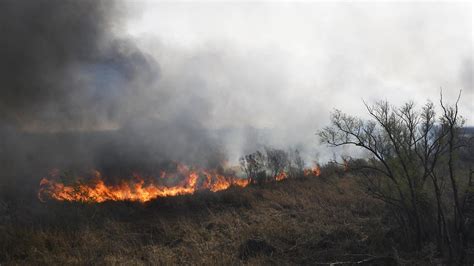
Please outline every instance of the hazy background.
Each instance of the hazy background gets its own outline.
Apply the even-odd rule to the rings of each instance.
[[[161,77],[156,88],[156,94],[166,92],[169,99],[157,109],[154,115],[167,118],[188,113],[208,128],[240,128],[251,127],[270,130],[266,140],[278,144],[302,144],[308,150],[317,149],[314,132],[328,122],[329,113],[334,107],[353,114],[365,115],[362,100],[371,101],[386,99],[396,104],[413,99],[421,105],[428,99],[438,101],[441,87],[447,100],[453,101],[462,88],[461,112],[468,120],[468,124],[473,125],[474,101],[472,81],[473,74],[472,3],[423,2],[413,3],[346,3],[303,2],[297,3],[272,2],[246,3],[159,3],[151,1],[132,5],[125,32],[160,63]],[[237,156],[240,143],[245,141],[245,134],[231,135],[227,143]]]
[[[470,2],[449,3],[435,2],[400,3],[340,2],[335,3],[313,2],[233,2],[83,1],[54,0],[22,1],[5,0],[0,2],[1,47],[0,52],[0,124],[3,176],[23,175],[28,176],[52,167],[72,168],[80,162],[92,167],[155,162],[163,159],[180,160],[192,163],[209,164],[226,158],[235,164],[239,156],[266,145],[284,148],[293,147],[301,150],[309,163],[312,159],[326,160],[333,157],[332,150],[319,146],[315,133],[328,123],[330,112],[335,108],[357,115],[365,116],[362,99],[369,102],[385,98],[397,105],[407,100],[415,100],[420,106],[428,99],[438,101],[441,87],[447,100],[452,102],[462,88],[461,111],[469,125],[474,125],[473,60],[473,6]]]

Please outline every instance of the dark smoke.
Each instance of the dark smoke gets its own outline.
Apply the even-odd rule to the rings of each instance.
[[[424,101],[426,96],[434,100],[438,97],[439,87],[447,88],[446,96],[456,97],[460,85],[463,90],[462,106],[472,122],[472,56],[467,52],[466,31],[471,29],[468,8],[460,6],[410,4],[401,6],[364,4],[358,5],[294,4],[207,4],[98,0],[0,0],[0,185],[23,178],[34,181],[36,188],[40,177],[52,167],[68,170],[97,168],[119,174],[131,169],[152,169],[159,166],[161,161],[176,161],[213,167],[228,156],[230,163],[238,163],[239,157],[266,146],[298,148],[308,162],[333,159],[333,151],[318,147],[314,132],[328,123],[329,113],[335,107],[356,115],[366,115],[360,97],[370,101],[388,99],[397,105],[406,100]],[[458,59],[468,57],[459,76]],[[442,17],[457,18],[447,22]]]
[[[138,169],[152,171],[164,161],[178,161],[214,166],[224,158],[216,145],[199,123],[189,115],[172,115],[177,118],[165,121],[150,117],[150,113],[165,101],[165,93],[160,93],[155,84],[159,77],[158,64],[134,45],[133,41],[118,33],[127,14],[122,6],[115,1],[81,0],[1,0],[0,8],[0,191],[8,191],[7,187],[15,183],[36,189],[40,179],[53,167],[72,172],[98,169],[112,175],[126,175]]]
[[[121,27],[119,7],[112,1],[83,0],[79,1],[65,0],[1,0],[0,5],[0,30],[1,34],[0,61],[0,122],[20,128],[47,130],[59,130],[63,128],[84,129],[113,124],[130,116],[131,111],[121,107],[142,91],[142,84],[150,82],[157,77],[156,64],[140,51],[128,40],[118,37],[115,31]]]

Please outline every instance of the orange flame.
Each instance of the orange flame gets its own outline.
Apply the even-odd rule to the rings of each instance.
[[[320,176],[321,172],[320,166],[317,164],[315,167],[307,169],[304,170],[304,175],[307,176]]]
[[[207,190],[214,192],[225,190],[233,186],[240,187],[247,187],[250,183],[252,179],[240,178],[230,175],[219,174],[217,170],[191,169],[187,166],[183,164],[177,164],[176,169],[170,172],[164,171],[160,171],[158,177],[143,177],[137,174],[133,174],[131,179],[123,179],[117,183],[111,184],[106,183],[102,175],[99,171],[94,170],[91,176],[87,179],[80,177],[71,183],[65,183],[60,181],[61,177],[59,169],[54,169],[50,171],[49,176],[41,179],[38,197],[43,202],[49,199],[64,201],[95,202],[99,203],[107,201],[133,201],[146,202],[157,198],[194,194],[196,191]],[[316,167],[304,170],[304,176],[318,176],[322,173],[317,163]],[[277,182],[288,178],[288,174],[282,170],[274,177]]]
[[[279,181],[283,180],[287,178],[287,174],[285,172],[281,171],[276,177],[275,175],[275,180],[278,181]]]
[[[132,180],[127,181],[123,180],[116,184],[109,185],[105,183],[100,172],[94,171],[92,177],[88,182],[75,181],[73,184],[67,185],[57,180],[59,176],[59,171],[55,170],[51,171],[50,178],[43,178],[40,182],[40,189],[38,194],[39,200],[52,199],[62,201],[96,202],[113,201],[122,201],[124,200],[146,202],[156,198],[173,196],[191,194],[199,190],[209,190],[213,192],[227,189],[232,186],[245,187],[249,184],[249,180],[232,176],[219,175],[215,170],[190,170],[186,165],[178,164],[176,173],[168,173],[162,170],[158,178],[144,178],[138,175],[134,175]],[[164,180],[170,178],[174,180],[178,178],[183,180],[175,185],[170,186],[159,184]]]

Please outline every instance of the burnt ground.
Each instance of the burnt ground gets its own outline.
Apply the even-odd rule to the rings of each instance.
[[[375,265],[410,264],[415,257],[417,262],[433,263],[429,250],[415,256],[403,252],[403,246],[395,244],[383,213],[383,204],[369,197],[358,188],[355,176],[339,177],[319,177],[298,179],[244,188],[234,188],[216,193],[203,192],[193,195],[159,199],[145,204],[128,202],[109,202],[98,204],[51,202],[42,203],[34,198],[13,199],[8,197],[0,201],[0,264],[167,264],[252,264],[273,264],[277,265],[294,264],[323,264],[331,262],[362,262]]]

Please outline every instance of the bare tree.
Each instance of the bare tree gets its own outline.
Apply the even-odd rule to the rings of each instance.
[[[444,180],[437,169],[441,158],[446,155],[448,159],[448,165],[458,220],[462,219],[462,212],[460,208],[456,181],[454,177],[453,152],[456,147],[455,141],[458,129],[463,125],[458,117],[458,100],[454,106],[446,107],[441,98],[441,106],[445,112],[439,122],[436,118],[434,104],[429,102],[417,111],[413,102],[408,102],[399,107],[391,106],[386,100],[370,105],[364,103],[371,119],[365,120],[348,115],[336,109],[331,116],[331,126],[324,128],[319,134],[321,141],[333,146],[354,145],[368,151],[371,156],[364,164],[357,164],[364,176],[364,182],[368,191],[371,195],[384,201],[395,212],[400,224],[410,231],[414,232],[416,248],[420,249],[425,238],[429,237],[426,224],[430,223],[430,215],[425,208],[430,204],[427,183],[428,179],[433,184],[437,211],[437,228],[438,250],[442,250],[444,243],[448,245],[451,255],[452,251],[442,196]],[[462,229],[457,222],[457,232]]]
[[[448,151],[447,152],[448,162],[447,162],[449,174],[449,179],[452,191],[454,204],[454,228],[458,238],[458,243],[460,244],[457,250],[461,263],[464,257],[465,233],[464,227],[465,219],[462,207],[460,202],[459,187],[454,165],[455,165],[454,157],[457,150],[463,146],[459,134],[465,122],[463,118],[459,116],[458,104],[460,99],[461,91],[454,105],[448,106],[444,103],[442,93],[440,95],[440,104],[443,111],[442,117],[440,119],[443,126],[446,130]]]
[[[301,177],[302,176],[304,175],[304,169],[305,163],[301,156],[299,151],[296,148],[295,152],[293,162],[294,160],[295,167],[297,171],[297,176]]]
[[[244,156],[239,159],[241,166],[243,170],[247,175],[247,176],[250,180],[251,183],[260,183],[264,181],[266,174],[265,173],[265,163],[266,159],[264,154],[259,151]]]
[[[294,178],[296,178],[304,176],[304,165],[305,163],[303,159],[300,154],[299,149],[294,149],[296,150],[291,150],[289,154],[288,165],[288,171],[289,177]]]
[[[289,159],[288,160],[288,155],[284,150],[265,147],[266,157],[266,161],[267,159],[266,165],[270,171],[272,179],[276,179],[277,175],[282,174],[280,173],[284,172],[288,165]]]

